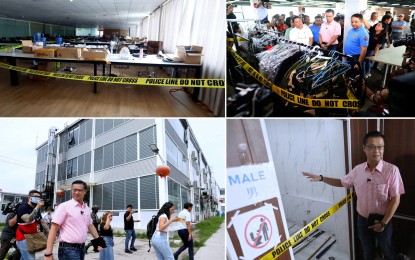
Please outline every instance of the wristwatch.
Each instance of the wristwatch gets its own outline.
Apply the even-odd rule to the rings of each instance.
[[[379,223],[382,225],[382,228],[386,228],[386,225],[388,225],[382,222]]]
[[[54,254],[52,253],[48,254],[46,253],[43,255],[46,257],[52,256]]]

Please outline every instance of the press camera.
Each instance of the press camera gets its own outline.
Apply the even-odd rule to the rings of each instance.
[[[398,40],[394,41],[393,45],[395,46],[393,47],[398,47],[403,45],[408,46],[415,46],[415,37],[414,33],[409,33],[408,35],[407,33],[405,37]]]
[[[19,202],[10,202],[6,204],[3,204],[1,210],[2,210],[2,214],[5,215],[9,214],[10,213],[15,213],[16,215],[17,208],[23,203]]]

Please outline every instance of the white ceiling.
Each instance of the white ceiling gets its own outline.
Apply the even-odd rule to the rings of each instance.
[[[118,29],[127,28],[136,24],[160,6],[165,0],[71,0],[0,0],[0,18],[8,18],[59,25],[72,26],[79,28],[95,28]]]

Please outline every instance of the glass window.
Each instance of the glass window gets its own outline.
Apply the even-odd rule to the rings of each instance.
[[[180,151],[178,150],[179,159],[178,162],[178,169],[187,176],[188,176],[188,160],[186,156]]]
[[[104,132],[104,119],[96,119],[95,124],[95,136],[97,136]]]
[[[180,185],[169,178],[168,181],[168,200],[174,204],[176,209],[180,209],[182,207],[181,202],[180,189]]]
[[[177,207],[177,209],[181,209],[183,207],[184,203],[190,202],[190,191],[182,186],[181,189],[181,203],[179,207]]]
[[[140,178],[140,201],[141,209],[158,209],[159,207],[159,186],[158,177],[155,175],[148,175],[150,176],[145,176]]]
[[[114,154],[113,147],[113,143],[111,143],[104,146],[103,169],[105,169],[113,166],[113,160]]]
[[[91,152],[89,152],[85,154],[84,167],[84,174],[90,173],[91,171]]]
[[[126,140],[126,162],[136,161],[137,159],[137,134],[133,134],[125,138]]]
[[[185,141],[185,130],[179,119],[168,119],[169,123],[170,123],[177,134],[184,143]]]
[[[103,169],[102,163],[103,161],[103,147],[102,147],[95,149],[95,155],[94,170],[97,171]]]
[[[166,136],[166,141],[167,157],[167,161],[168,161],[176,167],[177,167],[178,153],[178,151],[177,147],[172,140],[167,134]]]
[[[152,151],[149,146],[151,144],[155,144],[157,143],[156,136],[156,127],[154,126],[141,131],[140,131],[139,135],[140,141],[140,159],[142,159],[150,157],[155,155]]]

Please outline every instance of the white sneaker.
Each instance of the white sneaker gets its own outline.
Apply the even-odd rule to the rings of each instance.
[[[368,72],[367,77],[371,77],[371,73],[369,73]]]

